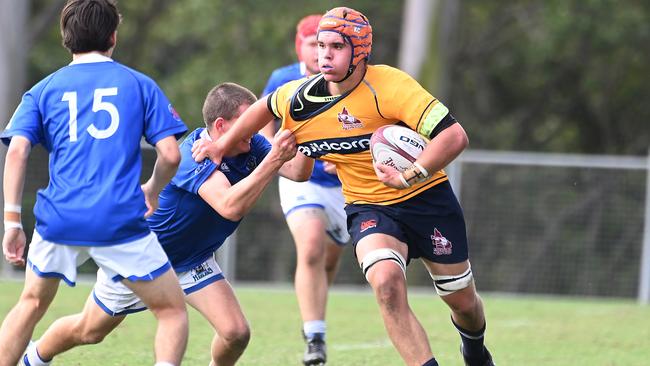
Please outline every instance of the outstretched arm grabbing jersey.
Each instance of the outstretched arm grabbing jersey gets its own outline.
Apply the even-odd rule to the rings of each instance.
[[[267,96],[258,100],[240,116],[236,124],[226,133],[214,142],[203,139],[196,141],[192,149],[192,155],[195,161],[201,161],[207,158],[211,159],[216,164],[220,163],[226,151],[230,151],[232,148],[242,136],[251,136],[267,124],[267,122],[274,118],[273,114],[267,109]]]
[[[205,139],[200,139],[195,142],[192,148],[192,155],[195,161],[201,161],[208,158],[216,164],[220,163],[223,157],[227,155],[223,152],[231,151],[232,148],[242,136],[250,136],[261,129],[270,120],[274,117],[267,107],[267,96],[257,101],[240,116],[235,124],[225,133],[219,138],[214,141],[209,141]],[[296,181],[304,181],[308,179],[311,174],[313,167],[313,159],[308,158],[302,154],[296,154],[295,158],[287,162],[278,172],[283,177]]]
[[[223,217],[232,221],[239,221],[251,208],[260,196],[270,181],[286,161],[292,159],[296,154],[295,138],[289,130],[283,130],[275,136],[271,150],[258,167],[248,176],[232,186],[223,172],[217,170],[202,184],[198,191],[201,198]]]

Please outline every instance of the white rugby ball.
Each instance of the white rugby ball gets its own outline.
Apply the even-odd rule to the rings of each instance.
[[[374,162],[394,167],[399,171],[403,171],[412,165],[424,149],[427,143],[426,139],[416,132],[406,127],[395,125],[387,125],[379,128],[372,134],[370,142],[370,151]]]

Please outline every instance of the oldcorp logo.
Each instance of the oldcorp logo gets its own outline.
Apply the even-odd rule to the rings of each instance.
[[[366,135],[352,137],[318,140],[306,142],[299,144],[298,149],[300,152],[309,157],[317,158],[330,153],[351,154],[369,150],[371,133]]]

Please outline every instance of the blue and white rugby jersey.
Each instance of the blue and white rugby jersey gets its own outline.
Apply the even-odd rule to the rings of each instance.
[[[144,196],[140,188],[141,163],[140,142],[143,135],[151,145],[170,135],[181,136],[188,131],[167,98],[153,80],[142,74],[101,55],[93,53],[82,57],[48,76],[26,92],[6,129],[0,136],[6,145],[13,136],[24,136],[34,145],[41,143],[49,153],[49,185],[38,192],[34,212],[36,219],[36,230],[45,240],[69,245],[106,246],[132,241],[147,235],[150,231],[143,216],[146,211]]]
[[[285,83],[306,77],[306,71],[304,63],[300,62],[284,66],[273,71],[263,92],[263,96],[270,94]],[[314,165],[313,172],[309,180],[310,182],[327,187],[340,187],[341,183],[336,175],[325,172],[323,166],[323,162],[319,160],[316,160]]]
[[[222,171],[232,186],[249,175],[270,151],[271,146],[263,136],[255,134],[251,141],[251,150],[247,153],[232,157],[224,157],[219,167],[207,158],[198,164],[192,157],[191,148],[195,140],[208,136],[204,128],[199,128],[188,135],[180,145],[181,161],[178,171],[172,180],[161,193],[159,199],[159,207],[148,220],[151,229],[156,233],[176,272],[182,272],[190,270],[210,257],[236,229],[240,221],[233,222],[222,217],[206,202],[199,196],[198,191],[201,185],[217,170]]]

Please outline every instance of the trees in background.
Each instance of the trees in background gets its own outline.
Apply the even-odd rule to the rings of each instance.
[[[472,137],[471,148],[489,149],[647,155],[650,138],[650,106],[646,101],[650,95],[650,60],[647,46],[650,42],[650,3],[644,1],[584,0],[550,0],[542,2],[520,1],[464,1],[461,6],[455,44],[451,48],[450,79],[452,83],[449,101]]]
[[[625,154],[646,154],[650,135],[650,109],[645,101],[650,94],[650,64],[646,50],[650,40],[650,3],[637,0],[551,0],[543,2],[500,0],[490,2],[468,0],[463,2],[437,1],[429,44],[421,46],[429,51],[418,79],[434,94],[450,105],[472,136],[471,148]],[[322,12],[338,4],[316,0],[266,2],[243,0],[238,2],[193,0],[143,0],[119,2],[125,20],[120,28],[116,59],[150,74],[160,83],[187,122],[197,127],[201,123],[200,110],[204,95],[215,83],[234,80],[259,93],[272,69],[295,60],[293,41],[295,23],[305,14]],[[28,51],[27,86],[69,60],[69,55],[60,46],[57,16],[63,0],[31,0],[32,15],[28,23],[24,50]],[[404,2],[388,0],[351,0],[345,4],[359,9],[369,16],[374,27],[373,63],[397,64]],[[18,5],[4,0],[1,5],[10,9],[3,16],[17,15]],[[22,91],[26,86],[9,82],[9,89]],[[9,54],[20,60],[19,50]]]
[[[239,83],[260,94],[271,71],[282,65],[295,62],[294,39],[296,23],[306,14],[324,12],[337,4],[315,0],[278,1],[274,2],[250,0],[231,1],[183,0],[140,0],[118,2],[124,18],[118,32],[118,45],[114,53],[115,59],[150,75],[160,84],[186,122],[193,127],[202,125],[201,108],[205,95],[217,83],[231,81]],[[395,64],[401,18],[401,2],[389,0],[355,0],[346,2],[347,6],[362,9],[375,23],[383,25],[376,28],[373,60],[377,62]],[[30,51],[29,79],[32,83],[69,61],[69,55],[61,46],[57,20],[51,22],[48,32],[39,38]],[[53,2],[62,3],[61,0],[33,0],[35,12]],[[22,90],[24,86],[14,86]]]

